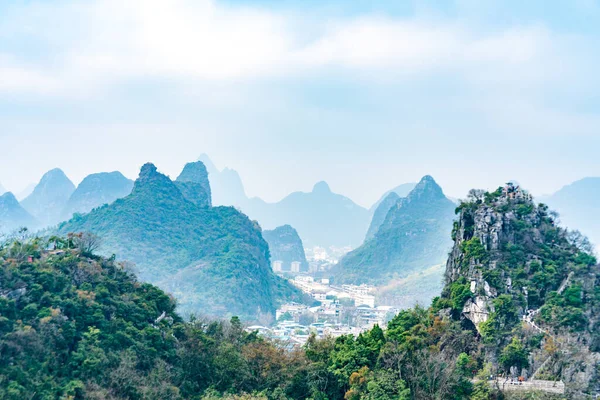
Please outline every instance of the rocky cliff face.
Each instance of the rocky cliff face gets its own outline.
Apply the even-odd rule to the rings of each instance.
[[[600,281],[600,270],[584,239],[557,226],[552,212],[544,205],[536,205],[530,195],[517,186],[510,184],[491,193],[472,191],[469,200],[458,206],[459,216],[453,231],[454,245],[446,266],[445,285],[440,302],[449,307],[451,314],[476,332],[483,346],[486,359],[500,369],[539,379],[562,380],[566,383],[570,398],[583,398],[594,391],[598,381],[597,370],[600,366],[600,290],[597,285]],[[507,358],[515,348],[520,348],[521,360]]]
[[[211,194],[211,188],[209,182],[207,167],[200,161],[187,163],[175,182],[184,196],[190,201],[201,207],[212,207]]]
[[[490,313],[494,311],[493,299],[501,293],[523,292],[523,287],[514,287],[511,276],[510,269],[518,267],[508,253],[510,248],[518,247],[525,265],[538,260],[537,251],[544,241],[544,231],[554,227],[546,208],[535,206],[531,196],[516,186],[511,185],[497,191],[493,196],[482,194],[471,203],[464,203],[460,208],[460,217],[455,223],[453,234],[454,245],[447,263],[445,278],[447,284],[466,279],[473,296],[464,303],[463,315],[479,328],[480,323],[487,321]],[[566,278],[566,275],[558,278]],[[521,309],[521,315],[525,312]]]
[[[263,237],[267,242],[269,246],[270,256],[271,262],[278,260],[282,262],[283,271],[291,271],[293,262],[300,262],[300,271],[308,271],[308,266],[302,241],[297,232],[291,225],[285,225],[272,230],[267,230],[263,231]]]

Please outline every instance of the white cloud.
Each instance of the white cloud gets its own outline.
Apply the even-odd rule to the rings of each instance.
[[[546,82],[565,72],[557,62],[568,48],[569,43],[561,42],[542,26],[521,27],[490,33],[477,32],[453,21],[367,17],[343,18],[331,21],[302,22],[294,15],[244,7],[225,6],[210,0],[137,1],[98,0],[88,3],[66,3],[61,6],[22,5],[16,20],[33,22],[19,26],[13,21],[0,20],[0,33],[12,29],[22,29],[4,40],[34,39],[41,50],[26,50],[0,58],[0,71],[4,72],[0,82],[0,90],[62,94],[91,95],[95,90],[132,79],[160,78],[180,80],[187,83],[198,81],[216,82],[247,81],[335,70],[354,72],[378,79],[398,79],[440,72],[453,74],[470,82],[490,84],[513,82]],[[29,52],[48,52],[32,64],[27,62]],[[302,27],[309,26],[320,33],[311,38],[304,34]]]
[[[31,92],[40,93],[50,93],[54,91],[59,87],[59,83],[53,77],[46,75],[38,70],[37,67],[25,66],[16,62],[9,56],[4,56],[0,53],[0,93],[4,92],[11,93]]]

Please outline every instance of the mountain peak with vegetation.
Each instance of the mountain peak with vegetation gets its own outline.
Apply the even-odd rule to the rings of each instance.
[[[207,169],[203,162],[197,161],[198,162],[187,163],[175,182],[185,197],[189,200],[200,206],[211,207],[211,191]]]
[[[19,203],[15,196],[10,191],[0,195],[0,233],[4,232],[5,233],[15,230],[22,227],[33,228],[37,226],[37,222]]]
[[[401,198],[406,197],[414,188],[418,184],[415,182],[413,183],[405,183],[397,186],[390,190],[389,190],[382,195],[379,200],[372,205],[369,210],[373,214],[382,201],[391,193],[395,193]]]
[[[415,187],[414,189],[410,191],[407,197],[408,201],[416,201],[417,199],[436,200],[445,200],[446,198],[441,187],[437,183],[432,176],[426,174]]]
[[[55,224],[62,220],[64,207],[75,190],[75,186],[64,173],[61,169],[55,168],[44,174],[40,181],[36,186],[32,193],[21,202],[22,206],[39,221],[42,226],[47,226]]]
[[[269,246],[270,255],[271,261],[280,261],[283,263],[282,267],[283,271],[291,271],[293,262],[300,262],[300,271],[308,271],[308,264],[305,253],[303,243],[296,230],[291,225],[285,225],[272,230],[267,230],[263,231],[263,236]]]
[[[459,216],[453,230],[454,245],[447,264],[445,276],[446,284],[441,298],[434,303],[434,307],[448,309],[453,317],[475,332],[481,341],[483,357],[497,369],[539,379],[562,380],[575,398],[597,390],[600,358],[600,268],[592,254],[589,242],[579,232],[570,232],[556,225],[555,214],[544,204],[535,204],[531,195],[514,184],[508,184],[493,192],[471,191],[467,200],[461,203],[457,209]]]
[[[175,182],[159,172],[153,164],[149,163],[142,167],[131,194],[60,225],[59,234],[91,232],[103,239],[102,251],[107,255],[114,253],[121,259],[136,263],[141,278],[156,284],[177,297],[181,312],[223,317],[233,315],[238,315],[248,320],[271,319],[278,303],[287,299],[302,300],[302,295],[298,291],[272,273],[268,256],[268,246],[261,235],[260,227],[232,207],[209,207],[199,205],[185,197]]]
[[[104,204],[109,204],[118,199],[126,196],[131,193],[133,186],[133,181],[128,179],[116,170],[115,172],[107,172],[91,174],[85,177],[70,197],[65,207],[64,216],[68,219],[75,213],[86,213]]]
[[[134,184],[131,194],[132,197],[149,204],[156,204],[157,206],[166,205],[178,205],[185,201],[185,198],[174,182],[165,175],[159,172],[154,164],[150,163],[146,163],[141,167],[139,175]]]
[[[555,216],[546,206],[534,204],[528,193],[511,186],[489,193],[474,190],[457,209],[458,217],[453,232],[454,246],[447,264],[446,287],[430,308],[417,307],[400,311],[383,329],[377,326],[360,334],[318,339],[312,334],[304,345],[293,350],[256,332],[247,332],[237,316],[228,322],[191,318],[188,322],[177,314],[174,300],[157,287],[135,280],[133,264],[93,255],[88,234],[0,241],[0,398],[124,399],[257,399],[401,400],[418,399],[461,400],[507,399],[591,399],[600,394],[600,325],[600,270],[584,236],[556,227]],[[155,230],[167,225],[171,235],[180,236],[158,207],[151,207],[127,222],[132,226],[147,213],[154,214]],[[179,199],[189,207],[185,215],[193,221],[182,229],[190,236],[193,226],[206,232],[193,215],[195,210],[206,215],[210,210]],[[130,202],[132,195],[100,208],[122,216],[128,209],[113,206]],[[239,291],[247,291],[246,283],[260,278],[246,275],[236,284]],[[162,248],[178,252],[190,245],[173,246],[161,237]],[[150,252],[154,244],[146,240],[132,243]],[[255,293],[244,293],[243,299],[252,301]],[[482,310],[488,313],[479,320],[473,316]],[[242,261],[230,253],[233,265]],[[227,279],[238,278],[230,268]],[[112,227],[118,220],[111,217],[107,224]],[[555,395],[565,382],[566,392]],[[98,219],[106,220],[109,214],[97,214]],[[120,241],[136,234],[130,230]],[[234,210],[229,207],[218,207],[214,210]],[[204,265],[195,265],[195,270],[208,268]],[[229,225],[222,232],[231,232]]]
[[[367,240],[362,246],[347,254],[333,271],[337,280],[344,282],[386,284],[395,279],[404,277],[413,271],[425,269],[441,263],[446,259],[447,251],[451,246],[450,235],[455,206],[450,200],[445,197],[442,190],[432,177],[426,175],[406,197],[400,199],[390,207],[383,221],[371,239]]]
[[[365,241],[372,239],[381,226],[383,224],[388,213],[391,208],[396,205],[401,198],[396,192],[390,192],[378,205],[373,214],[369,228],[366,235]]]

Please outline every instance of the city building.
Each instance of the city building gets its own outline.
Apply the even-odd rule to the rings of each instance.
[[[291,272],[296,272],[296,273],[300,272],[301,262],[297,261],[293,261],[292,263],[291,261]]]
[[[274,272],[282,272],[283,270],[283,262],[280,260],[274,260],[276,261],[272,261],[272,268]]]

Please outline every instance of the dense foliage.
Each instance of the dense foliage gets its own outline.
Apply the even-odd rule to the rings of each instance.
[[[310,399],[316,400],[385,399],[476,400],[510,398],[552,398],[546,394],[527,393],[504,397],[487,378],[498,373],[508,376],[537,368],[537,379],[564,380],[570,385],[569,375],[586,376],[599,358],[590,352],[598,350],[600,299],[598,269],[584,239],[557,228],[545,207],[513,202],[506,206],[495,193],[489,193],[459,207],[461,215],[454,233],[456,242],[448,266],[448,281],[441,296],[428,308],[417,307],[399,312],[388,324],[386,331],[377,326],[355,337],[351,335],[321,339],[311,336],[305,346],[291,348],[287,342],[279,343],[245,330],[237,316],[226,322],[192,318],[185,321],[175,313],[175,301],[158,288],[137,281],[128,264],[93,255],[94,237],[85,234],[47,240],[18,238],[0,247],[0,398],[15,399],[263,399],[267,400]],[[493,247],[478,226],[469,225],[480,220],[482,210],[497,212],[510,227]],[[478,326],[468,323],[463,307],[478,297],[491,302],[489,318]],[[586,396],[597,391],[595,378],[591,375],[568,387],[567,398],[574,393]],[[543,328],[537,330],[521,319],[534,303],[537,311],[530,317]],[[489,289],[472,288],[474,279],[498,279]],[[539,272],[549,275],[545,292],[532,281]],[[526,296],[522,283],[539,292],[537,303]],[[177,202],[177,192],[172,192],[169,201]]]
[[[391,323],[386,334],[377,326],[356,338],[349,336],[323,340],[310,339],[305,347],[293,350],[244,331],[237,316],[229,322],[209,322],[193,318],[185,323],[175,312],[175,301],[159,289],[149,284],[138,282],[124,264],[84,252],[82,242],[75,237],[64,239],[54,237],[49,240],[17,240],[4,246],[0,252],[0,398],[13,399],[205,399],[247,393],[257,398],[280,399],[399,399],[424,398],[433,393],[440,393],[441,398],[465,398],[472,389],[468,379],[472,374],[475,360],[463,353],[472,352],[472,340],[456,326],[436,318],[428,310],[420,309],[402,312]]]
[[[405,276],[419,268],[430,267],[444,262],[451,244],[449,236],[453,218],[455,205],[445,197],[441,189],[430,176],[425,176],[406,198],[401,198],[391,207],[376,233],[361,246],[345,256],[333,272],[338,281],[356,283],[388,284],[392,279]],[[435,276],[434,279],[441,280],[441,276]],[[381,207],[387,206],[382,203]]]
[[[592,391],[597,378],[594,362],[600,341],[598,296],[600,280],[600,272],[589,241],[579,233],[565,230],[556,223],[557,216],[543,204],[535,204],[529,194],[517,186],[509,184],[493,192],[471,191],[468,199],[460,204],[456,211],[459,215],[452,233],[455,245],[450,257],[446,274],[447,283],[441,297],[434,305],[439,309],[449,309],[452,316],[474,331],[481,340],[488,358],[494,360],[494,369],[505,374],[533,375],[552,380],[564,380],[569,384],[581,379],[578,389],[582,394]],[[585,379],[577,378],[579,372]],[[576,341],[576,346],[567,345]],[[575,367],[579,363],[586,367]]]
[[[263,316],[268,319],[274,312],[279,299],[300,299],[300,294],[288,284],[275,276],[271,271],[268,255],[268,246],[261,236],[260,227],[232,207],[208,207],[204,204],[197,204],[185,197],[191,192],[183,191],[167,177],[157,172],[153,165],[147,164],[143,168],[131,194],[110,204],[96,209],[85,215],[77,215],[71,220],[59,226],[59,234],[87,231],[92,232],[102,237],[104,244],[102,251],[107,255],[114,253],[120,258],[136,263],[139,276],[143,279],[156,284],[174,295],[178,299],[181,312],[197,312],[201,310],[205,315],[220,316],[238,315],[246,320],[255,320]],[[193,187],[195,182],[184,180],[181,184]]]

